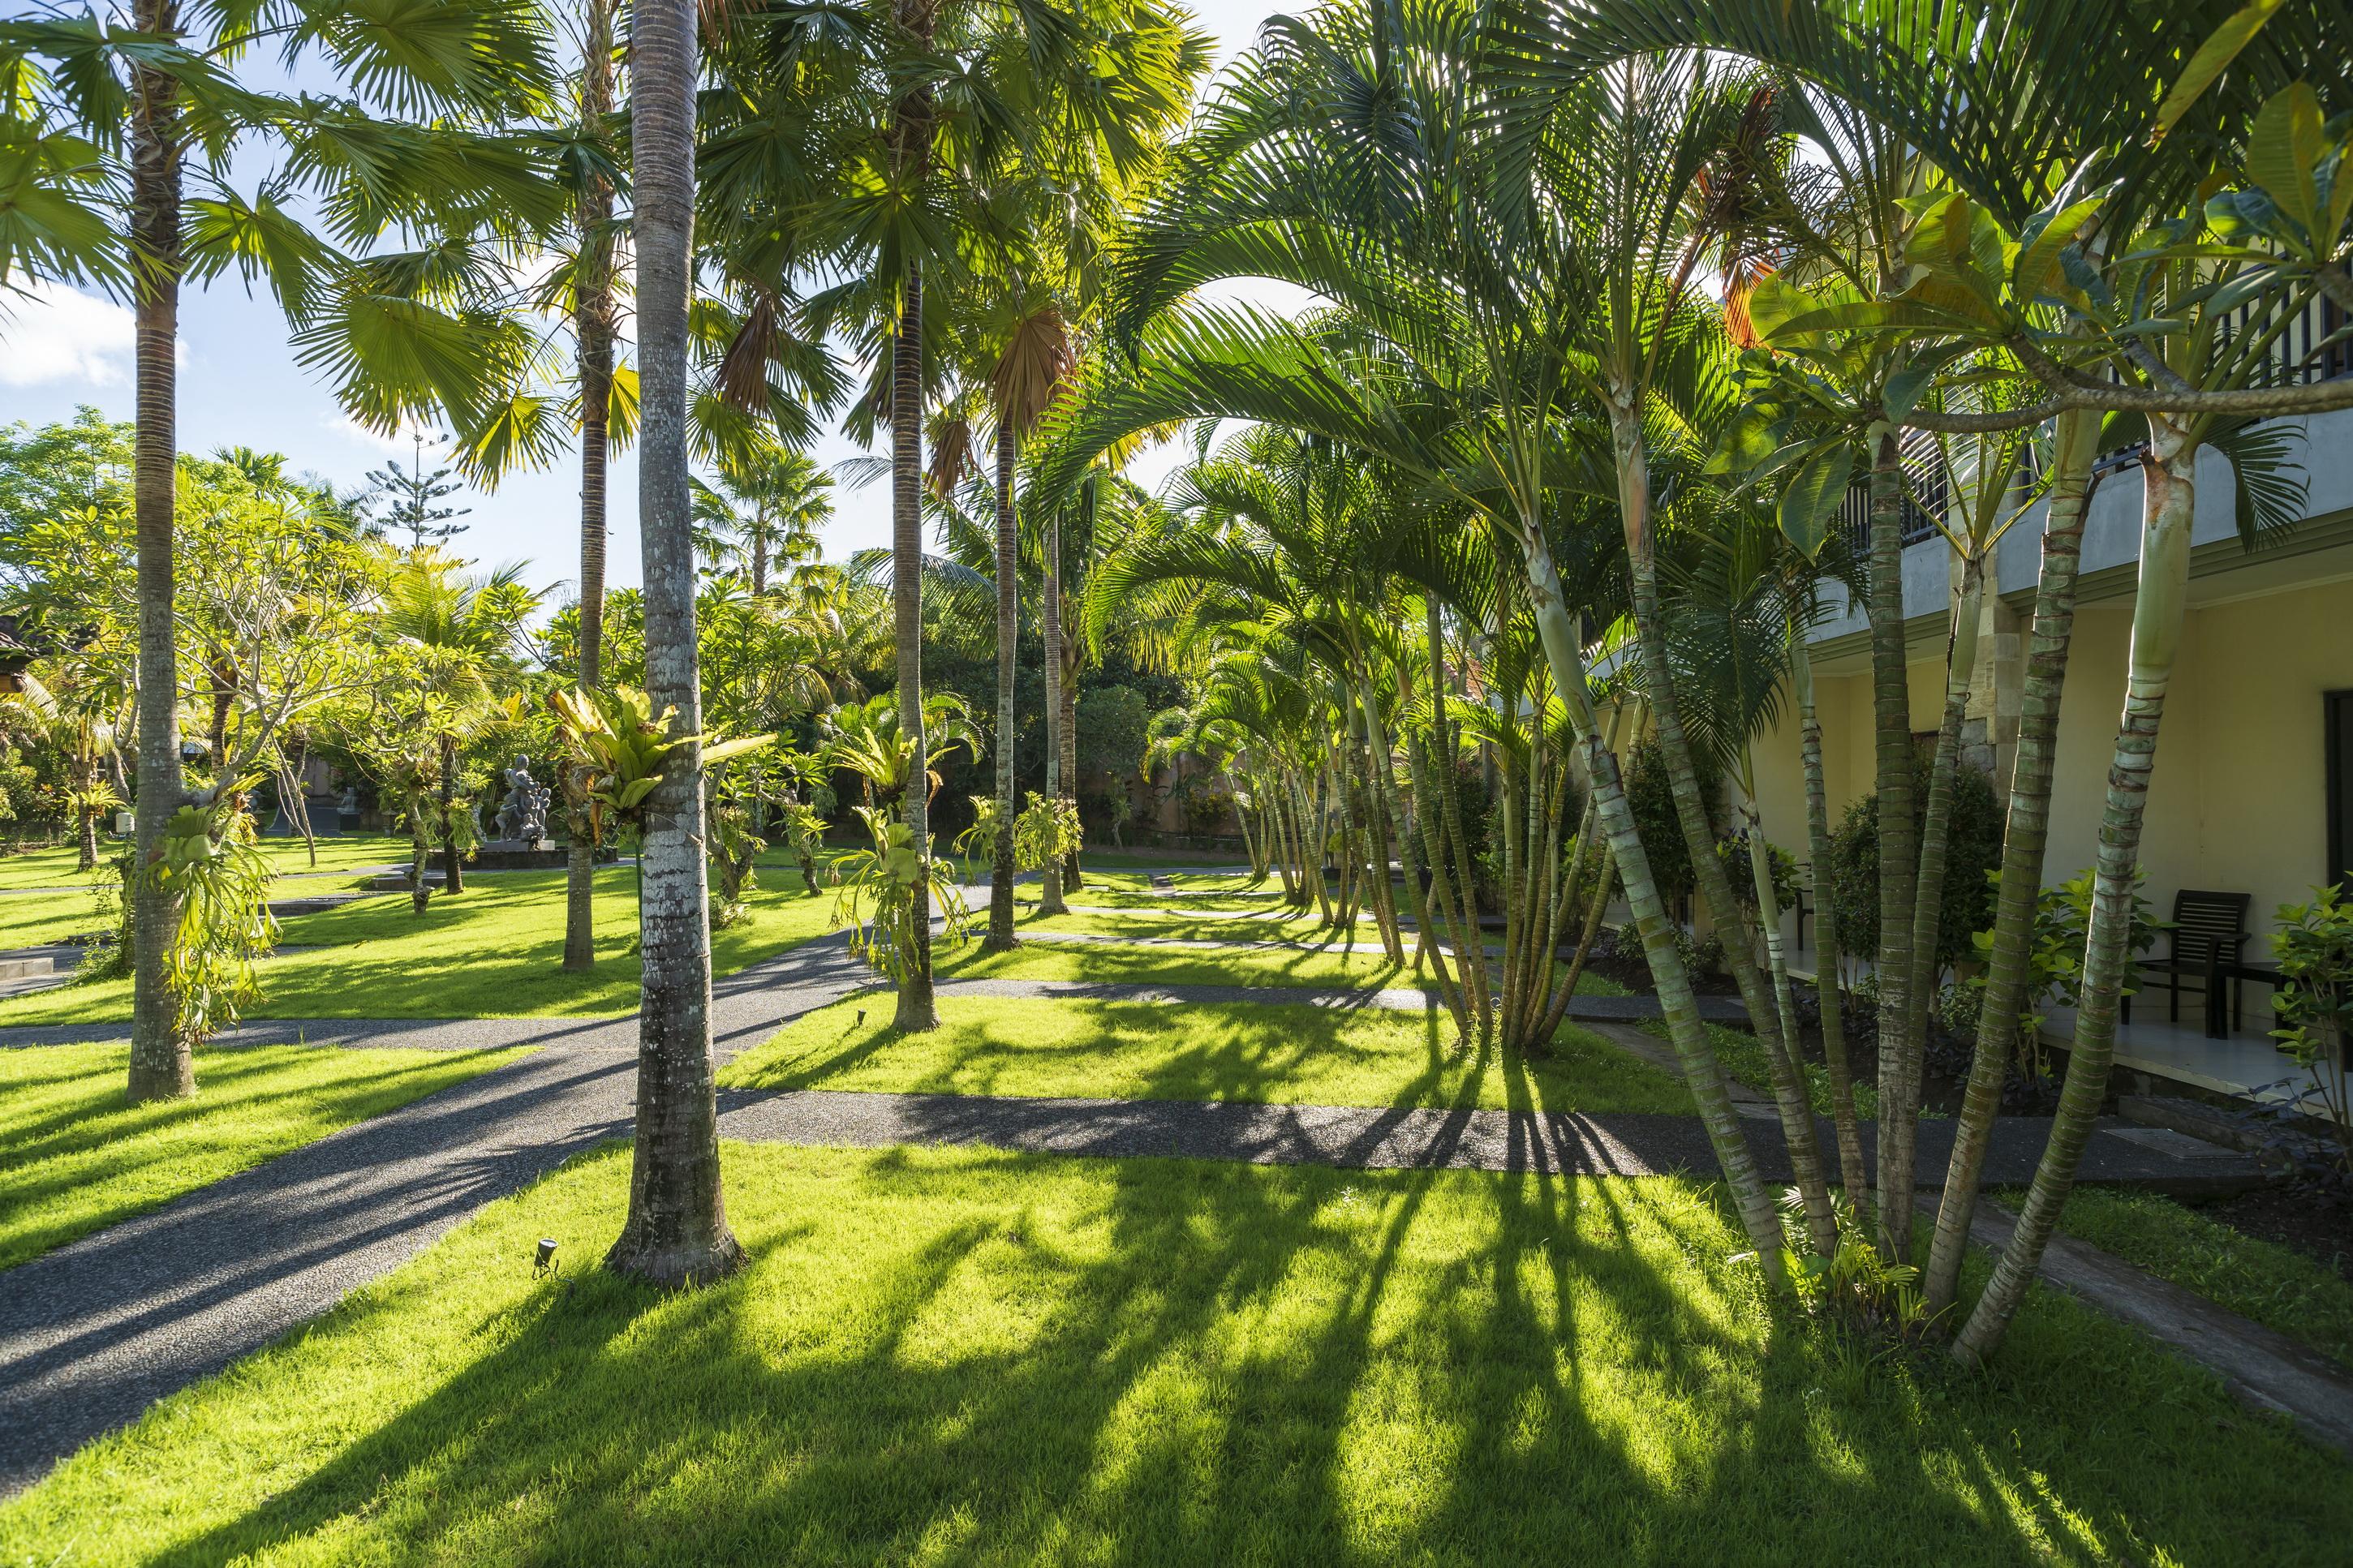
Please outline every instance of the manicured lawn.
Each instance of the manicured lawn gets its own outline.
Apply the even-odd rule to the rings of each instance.
[[[1556,1111],[1690,1111],[1689,1096],[1675,1079],[1574,1029],[1564,1029],[1547,1056],[1525,1065],[1506,1064],[1494,1050],[1457,1050],[1451,1020],[1442,1012],[1343,1011],[1303,1005],[1126,1003],[1064,998],[943,997],[940,1028],[912,1036],[892,1030],[889,997],[869,995],[813,1012],[722,1070],[721,1082],[729,1087],[1353,1105],[1529,1107]]]
[[[1338,952],[1352,942],[1377,952],[1380,946],[1378,929],[1368,913],[1360,919],[1351,933],[1320,924],[1314,911],[1240,915],[1219,915],[1152,910],[1123,909],[1109,914],[1077,913],[1057,916],[1029,915],[1023,923],[1042,931],[1111,933],[1143,939],[1235,943],[1273,942],[1308,944]],[[974,911],[985,930],[986,908]],[[1404,933],[1410,952],[1414,932]]]
[[[283,944],[316,948],[273,956],[262,968],[263,999],[248,1011],[257,1017],[618,1016],[638,1006],[639,963],[622,948],[638,931],[633,868],[614,866],[597,874],[597,967],[585,976],[560,970],[564,928],[564,873],[555,871],[481,876],[456,898],[435,897],[420,917],[406,894],[390,894],[281,921]],[[797,873],[764,869],[744,921],[713,934],[714,970],[723,974],[824,933],[835,901],[829,889],[807,898]],[[0,1002],[0,1026],[114,1020],[129,1016],[129,983],[125,980],[73,986]]]
[[[318,864],[313,867],[302,840],[265,836],[259,840],[261,847],[280,876],[339,873],[346,875],[358,868],[407,861],[411,843],[405,836],[355,835],[318,839]],[[0,889],[78,886],[93,874],[77,871],[78,850],[70,845],[0,857]],[[101,871],[123,846],[120,840],[102,840],[100,848]]]
[[[2061,1213],[2062,1230],[2353,1367],[2353,1286],[2325,1266],[2289,1248],[2252,1237],[2161,1195],[2135,1191],[2078,1186]],[[2000,1196],[2015,1211],[2023,1194],[2013,1191]]]
[[[2337,1563],[2353,1532],[2353,1492],[2338,1462],[2234,1405],[2213,1381],[2054,1294],[2031,1300],[1991,1376],[1870,1349],[1764,1300],[1739,1234],[1699,1183],[1034,1158],[966,1150],[845,1151],[726,1145],[729,1215],[751,1263],[715,1289],[662,1297],[596,1272],[627,1200],[627,1152],[603,1151],[477,1215],[411,1265],[223,1376],[175,1395],[0,1510],[0,1553],[30,1563]],[[559,1279],[533,1280],[529,1259],[543,1235],[574,1263]]]
[[[1729,1025],[1705,1025],[1725,1072],[1734,1079],[1769,1095],[1773,1092],[1766,1050],[1754,1034]],[[1870,1121],[1876,1117],[1875,1058],[1850,1044],[1850,1070],[1858,1120]],[[1828,1116],[1834,1110],[1829,1070],[1823,1063],[1806,1063],[1810,1101],[1816,1114]],[[1664,1021],[1653,1019],[1640,1026],[1662,1040],[1672,1039]],[[1924,1118],[1940,1118],[1944,1112],[1924,1109]]]
[[[101,914],[98,893],[86,888],[69,891],[33,891],[0,892],[0,948],[12,949],[46,945],[99,934],[108,926],[108,918]]]
[[[1085,980],[1169,984],[1224,984],[1376,988],[1427,986],[1432,983],[1429,973],[1389,965],[1377,944],[1353,951],[1336,945],[1325,951],[1246,950],[1214,952],[1103,942],[1057,944],[1047,942],[1027,942],[1008,954],[983,952],[978,935],[958,946],[934,946],[935,973],[943,977]],[[1021,926],[1050,931],[1062,922],[1023,921]]]
[[[518,1052],[274,1046],[199,1052],[195,1099],[129,1107],[122,1102],[129,1047],[121,1043],[0,1049],[0,1268],[5,1268],[333,1131],[478,1075],[515,1058]]]

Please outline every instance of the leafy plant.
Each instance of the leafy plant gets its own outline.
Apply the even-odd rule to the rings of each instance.
[[[1745,838],[1718,839],[1715,847],[1719,858],[1724,862],[1736,900],[1751,910],[1757,903],[1754,877],[1750,868],[1748,846]],[[1776,900],[1777,912],[1795,908],[1799,891],[1795,859],[1789,852],[1767,841],[1765,847]]]
[[[1861,1331],[1907,1339],[1918,1333],[1927,1321],[1919,1268],[1888,1260],[1851,1215],[1841,1215],[1836,1250],[1827,1258],[1807,1245],[1802,1201],[1793,1188],[1783,1201],[1784,1230],[1792,1239],[1783,1257],[1800,1300],[1811,1308]]]
[[[966,858],[979,858],[993,853],[997,822],[997,801],[994,795],[970,795],[969,799],[974,814],[972,822],[955,839],[955,848],[957,855]]]
[[[1024,869],[1041,869],[1048,865],[1060,863],[1082,847],[1082,829],[1078,805],[1069,799],[1050,800],[1033,792],[1026,795],[1026,805],[1014,823],[1016,865]]]
[[[266,902],[271,868],[255,841],[251,817],[236,806],[183,806],[169,819],[143,872],[152,886],[176,897],[178,914],[164,952],[164,974],[175,1006],[174,1029],[192,1046],[237,1023],[240,1008],[259,994],[254,963],[274,946],[278,929]]]
[[[659,784],[673,756],[689,744],[702,740],[702,763],[706,769],[773,743],[773,733],[716,742],[706,735],[673,734],[674,708],[655,716],[647,694],[632,687],[550,691],[547,701],[557,721],[558,735],[575,764],[565,772],[566,793],[585,805],[594,837],[601,844],[617,824],[641,825],[646,799]]]
[[[2271,945],[2283,978],[2272,999],[2282,1026],[2270,1032],[2284,1052],[2309,1074],[2337,1140],[2338,1170],[2353,1174],[2353,1126],[2348,1126],[2347,1047],[2348,1032],[2353,1032],[2353,909],[2337,887],[2316,888],[2312,902],[2280,907]]]
[[[718,897],[712,902],[710,920],[712,930],[723,929],[740,920],[746,911],[745,894],[756,886],[755,857],[767,846],[767,840],[751,830],[748,814],[741,802],[732,799],[714,799],[706,817],[706,850],[717,886]]]
[[[917,931],[916,893],[926,887],[936,894],[936,909],[944,921],[944,941],[957,942],[965,937],[970,920],[951,872],[944,874],[944,862],[916,850],[912,830],[902,819],[881,808],[860,806],[856,810],[874,840],[871,847],[852,852],[835,866],[834,877],[842,889],[831,919],[835,928],[851,927],[850,950],[877,971],[903,985],[913,973]],[[861,921],[861,907],[871,909],[871,919]]]
[[[782,806],[776,825],[778,835],[801,868],[807,896],[817,897],[818,878],[816,858],[822,847],[828,822],[814,806],[789,801]]]
[[[2011,1047],[2020,1070],[2032,1079],[2047,1077],[2050,1070],[2040,1031],[2049,1005],[2074,1006],[2079,1001],[2095,873],[2088,868],[2057,887],[2040,889],[2027,956],[2028,973],[2022,994],[2028,1005],[2013,1022]],[[1973,1040],[1984,1022],[1978,1016],[1986,980],[1981,973],[1959,984],[1959,994],[1945,1016],[1947,1026],[1963,1038]],[[2135,960],[2148,952],[2168,923],[2156,918],[2151,905],[2136,891],[2128,942]],[[1990,962],[1994,937],[1990,929],[1975,931],[1970,940],[1979,965]],[[2130,996],[2140,989],[2137,962],[2126,969],[2121,994]],[[1987,873],[1988,887],[1998,891],[2000,878],[1999,869]]]
[[[2000,867],[2005,808],[1987,773],[1972,766],[1956,765],[1951,780],[1951,811],[1947,830],[1947,870],[1943,883],[1936,963],[1940,971],[1968,952],[1971,933],[1990,926],[1994,901],[1986,877]],[[1831,890],[1838,941],[1844,955],[1875,962],[1880,941],[1880,910],[1878,797],[1875,791],[1854,801],[1832,836]],[[1923,748],[1915,757],[1915,823],[1925,823],[1933,748]]]

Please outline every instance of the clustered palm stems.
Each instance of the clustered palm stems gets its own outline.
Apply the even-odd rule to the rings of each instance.
[[[1159,524],[1121,543],[1093,574],[1090,632],[1141,614],[1199,677],[1200,700],[1157,721],[1161,747],[1209,756],[1227,775],[1259,863],[1343,920],[1360,884],[1393,957],[1403,940],[1388,868],[1396,852],[1425,960],[1465,1030],[1540,1048],[1556,954],[1577,965],[1610,893],[1626,900],[1677,1052],[1761,1266],[1778,1275],[1783,1237],[1693,998],[1689,948],[1668,905],[1687,889],[1715,931],[1763,1050],[1799,1193],[1802,1254],[1836,1259],[1860,1226],[1881,1268],[1909,1270],[1926,1016],[1936,987],[1951,816],[1993,549],[2034,508],[2044,524],[2033,636],[1978,1044],[1931,1254],[1918,1271],[1921,1310],[1967,1361],[1990,1354],[2032,1273],[2102,1097],[2134,941],[2137,839],[2182,606],[2200,450],[2228,459],[2247,539],[2302,515],[2290,426],[2260,421],[2353,404],[2353,382],[2316,380],[2290,329],[2319,297],[2347,302],[2353,83],[2318,6],[1995,1],[1959,8],[1865,0],[1792,7],[1766,0],[1561,0],[1500,6],[1343,5],[1271,21],[1187,136],[1113,256],[1103,355],[1034,442],[1032,499],[1049,508],[1134,433],[1194,421],[1202,439]],[[2021,1226],[1965,1321],[1957,1273],[2015,1026],[2042,998],[2025,994],[2085,501],[2096,452],[2138,443],[2147,494],[2128,691],[2087,913],[2070,1074]],[[1820,1068],[1810,1065],[1778,922],[1775,832],[1827,862],[1827,795],[1806,641],[1826,612],[1850,603],[1869,620],[1880,840],[1875,1184],[1862,1184],[1862,1139],[1834,972],[1821,978]],[[1923,517],[1955,558],[1944,698],[1917,802],[1901,575],[1907,518]],[[1808,820],[1760,821],[1752,744],[1788,714],[1802,738]],[[1291,315],[1203,302],[1198,290],[1241,276],[1298,284],[1320,302]],[[1637,821],[1616,751],[1640,732],[1668,784],[1665,819]],[[1480,900],[1504,905],[1502,963],[1476,962]],[[1836,1162],[1813,1133],[1817,1086],[1834,1110]],[[1494,825],[1466,822],[1458,801],[1474,779]],[[1832,525],[1854,496],[1869,520],[1853,533]],[[1219,420],[1251,423],[1213,448]]]

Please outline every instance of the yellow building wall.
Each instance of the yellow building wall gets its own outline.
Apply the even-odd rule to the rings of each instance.
[[[2253,895],[2250,954],[2259,954],[2279,903],[2303,900],[2326,868],[2323,693],[2353,688],[2353,581],[2340,580],[2191,608],[2164,718],[2142,843],[2147,895],[2162,916],[2181,887],[2245,891]],[[2126,674],[2132,604],[2128,599],[2079,607],[2062,712],[2044,881],[2053,884],[2094,864]],[[1830,812],[1833,827],[1852,800],[1874,788],[1872,696],[1868,672],[1816,678]],[[1785,701],[1778,721],[1757,746],[1757,798],[1767,837],[1806,860],[1805,807],[1795,705]],[[1943,676],[1940,659],[1932,657],[1911,663],[1912,729],[1926,731],[1937,722]]]

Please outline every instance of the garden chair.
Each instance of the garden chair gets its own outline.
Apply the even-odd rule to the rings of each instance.
[[[2250,893],[2185,889],[2177,891],[2166,953],[2144,959],[2139,966],[2144,973],[2159,977],[2170,994],[2169,1019],[2179,1020],[2179,996],[2185,987],[2202,997],[2210,985],[2210,972],[2217,962],[2225,966],[2238,965],[2248,933],[2246,924],[2252,900]],[[2124,997],[2123,1022],[2130,1024],[2130,995]]]

